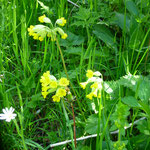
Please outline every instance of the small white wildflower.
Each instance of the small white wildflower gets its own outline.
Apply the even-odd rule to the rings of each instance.
[[[15,109],[12,107],[11,106],[9,110],[7,107],[4,109],[2,109],[3,113],[4,114],[0,114],[0,120],[6,120],[6,122],[9,122],[13,119],[15,119],[16,115],[17,114],[13,113]]]

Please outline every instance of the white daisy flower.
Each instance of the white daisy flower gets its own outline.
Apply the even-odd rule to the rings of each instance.
[[[9,122],[13,119],[15,119],[16,115],[17,114],[13,113],[15,109],[12,107],[11,106],[9,110],[7,107],[4,109],[2,109],[3,113],[4,114],[0,114],[0,120],[6,120],[6,122]]]

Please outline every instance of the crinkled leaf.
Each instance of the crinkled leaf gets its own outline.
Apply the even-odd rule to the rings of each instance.
[[[109,96],[110,94],[112,99],[117,99],[119,95],[119,85],[117,81],[106,81],[108,82],[104,82],[104,88],[105,92],[109,94]]]
[[[150,79],[149,81],[146,77],[144,78],[143,78],[139,86],[138,94],[139,98],[143,101],[148,101],[150,98]]]
[[[82,20],[86,20],[90,17],[90,13],[91,15],[90,9],[85,9],[87,8],[80,7],[78,12],[77,12],[75,16],[73,16],[74,18]]]
[[[126,75],[120,78],[120,80],[118,81],[120,85],[122,85],[129,88],[135,92],[139,92],[138,93],[139,98],[143,101],[148,101],[150,98],[150,80],[146,77],[135,75],[128,74],[130,75]]]
[[[71,26],[75,26],[74,25],[78,27],[81,26],[84,28],[85,26],[86,28],[86,22],[84,21],[75,21],[75,22],[71,24]]]
[[[149,132],[148,124],[146,120],[141,120],[143,121],[139,121],[137,127],[138,130],[140,130],[140,132],[146,135],[150,135],[150,130]]]
[[[96,114],[92,114],[92,116],[91,114],[87,120],[85,128],[85,131],[90,134],[96,134],[97,133],[98,125],[98,115]],[[102,124],[100,125],[101,127],[102,129]]]

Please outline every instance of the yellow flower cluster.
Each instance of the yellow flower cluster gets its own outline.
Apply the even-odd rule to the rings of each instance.
[[[56,92],[55,95],[52,96],[54,102],[60,102],[60,99],[65,96],[66,96],[66,91],[68,84],[69,86],[69,81],[65,78],[60,78],[62,79],[58,80],[52,75],[51,76],[49,71],[48,71],[44,73],[40,80],[42,87],[42,94],[45,99],[46,97],[49,93]]]
[[[50,24],[50,27],[43,25],[36,25],[34,26],[32,25],[28,28],[29,36],[33,36],[33,39],[43,41],[46,36],[52,39],[51,40],[51,41],[55,41],[56,39],[57,33],[59,33],[60,34],[62,39],[66,39],[68,35],[59,27],[56,26],[56,24],[61,25],[59,26],[64,26],[66,23],[66,21],[63,16],[62,18],[56,20],[55,25],[54,27],[51,21],[48,17],[45,16],[45,14],[42,16],[41,16],[38,18],[41,23],[46,23]]]
[[[85,89],[87,84],[90,83],[92,83],[91,87],[90,85],[91,91],[88,95],[85,96],[91,100],[94,98],[92,97],[96,97],[101,98],[102,83],[103,81],[101,77],[101,73],[98,71],[94,72],[91,70],[87,70],[86,75],[86,77],[89,79],[85,82],[80,83],[80,86],[84,89]]]

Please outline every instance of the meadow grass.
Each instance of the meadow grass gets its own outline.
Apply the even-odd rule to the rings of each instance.
[[[9,123],[1,119],[0,128],[1,129],[0,138],[1,145],[3,150],[26,149],[39,149],[43,150],[54,149],[101,150],[109,149],[112,150],[126,150],[143,149],[148,150],[150,147],[150,95],[150,78],[149,74],[150,70],[149,51],[150,41],[149,37],[150,33],[150,4],[148,0],[130,0],[126,1],[120,0],[99,0],[74,0],[70,1],[64,0],[45,0],[41,1],[35,0],[20,0],[7,1],[1,0],[0,5],[0,79],[0,114],[2,113],[2,109],[8,107],[14,107],[17,117]],[[28,34],[28,28],[32,25],[43,24],[41,25],[49,26],[45,23],[40,23],[38,18],[44,14],[54,23],[59,18],[64,17],[67,22],[65,26],[59,27],[69,36],[65,39],[62,39],[62,35],[57,35],[56,41],[51,41],[51,38],[45,37],[43,41],[35,40]],[[53,102],[54,93],[50,93],[44,99],[41,93],[42,90],[41,77],[47,70],[59,81],[63,77],[67,78],[70,83],[66,92],[71,93],[61,98],[60,102]],[[53,144],[69,140],[64,144],[51,148]],[[91,99],[89,93],[93,90],[97,90],[97,92]],[[88,136],[92,137],[85,140],[78,140],[78,138]],[[87,76],[89,69],[93,74],[91,78]],[[87,82],[85,88],[80,87]],[[115,135],[110,133],[117,130]],[[138,120],[143,116],[144,120]],[[96,71],[101,74],[95,75]],[[98,88],[93,86],[97,86],[94,84],[98,84]],[[132,123],[131,127],[128,123]],[[98,136],[91,136],[96,134]]]

